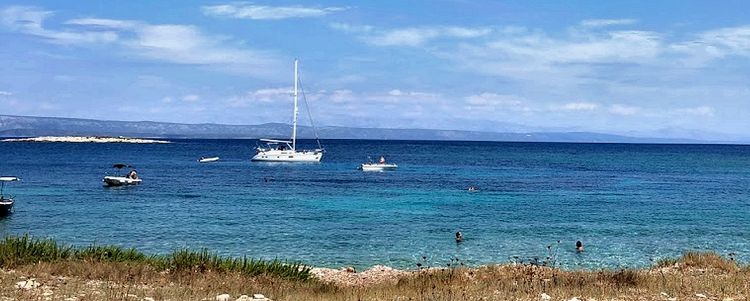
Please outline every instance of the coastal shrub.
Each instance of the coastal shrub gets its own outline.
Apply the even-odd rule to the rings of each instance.
[[[690,251],[684,253],[679,261],[687,267],[700,268],[712,268],[724,271],[734,271],[739,268],[736,262],[731,260],[728,260],[714,252],[700,252]]]
[[[149,257],[133,248],[127,249],[115,246],[102,246],[90,245],[90,246],[80,249],[75,250],[75,259],[86,260],[94,260],[108,262],[136,262],[140,263],[145,262]]]
[[[740,267],[736,261],[729,259],[723,257],[714,252],[705,252],[689,251],[684,253],[678,258],[664,258],[657,261],[656,268],[671,267],[677,264],[682,267],[688,268],[711,269],[716,269],[724,271],[737,271]]]
[[[632,270],[628,269],[623,269],[613,273],[609,275],[610,280],[614,285],[619,286],[624,286],[631,287],[636,286],[641,282],[641,278],[637,271]]]
[[[656,263],[656,267],[659,268],[670,267],[675,265],[678,261],[678,259],[676,258],[660,258]]]
[[[310,278],[310,268],[299,263],[291,263],[279,260],[261,260],[241,258],[222,257],[207,250],[195,251],[184,249],[175,251],[168,255],[161,255],[149,256],[132,248],[128,249],[116,246],[101,246],[93,245],[83,248],[79,248],[58,244],[53,239],[35,239],[23,234],[23,236],[7,236],[0,243],[0,267],[7,268],[12,268],[22,265],[41,262],[52,262],[65,260],[110,262],[144,264],[151,266],[158,270],[174,272],[194,272],[199,273],[207,271],[226,272],[237,272],[250,276],[256,276],[263,275],[280,277],[295,280],[305,280]]]
[[[170,270],[184,272],[201,272],[208,271],[231,272],[238,272],[250,276],[266,275],[279,276],[285,278],[303,280],[310,278],[310,268],[297,263],[290,263],[274,259],[272,261],[249,259],[245,257],[241,258],[225,258],[212,253],[205,249],[198,251],[192,251],[185,249],[176,251],[165,257],[161,258],[162,264],[166,265]]]
[[[0,266],[8,268],[40,261],[46,262],[50,262],[69,258],[74,251],[71,247],[59,245],[53,240],[49,239],[33,239],[27,234],[22,236],[9,236],[0,241]]]

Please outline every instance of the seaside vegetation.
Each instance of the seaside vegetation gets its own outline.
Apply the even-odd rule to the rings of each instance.
[[[178,250],[168,255],[146,255],[136,250],[112,246],[93,246],[79,248],[61,244],[49,239],[35,239],[26,235],[5,237],[0,243],[0,300],[71,300],[140,300],[147,297],[157,300],[215,300],[217,295],[227,293],[234,297],[261,293],[274,300],[570,300],[574,297],[583,300],[744,300],[750,295],[750,267],[737,262],[731,254],[728,259],[712,252],[687,252],[678,258],[657,260],[653,267],[640,269],[588,270],[568,270],[530,264],[505,264],[468,268],[454,260],[442,267],[419,268],[407,273],[372,276],[366,272],[356,273],[341,271],[338,275],[348,279],[379,278],[375,281],[354,283],[314,277],[310,268],[299,263],[289,263],[277,260],[268,261],[222,257],[207,251]],[[31,278],[45,286],[35,289],[19,289],[15,287],[18,281]]]
[[[124,248],[116,246],[105,246],[91,245],[87,247],[80,248],[59,244],[51,239],[35,239],[23,234],[23,236],[7,236],[0,243],[0,267],[7,269],[34,263],[51,263],[69,261],[94,262],[101,263],[122,263],[146,265],[158,271],[168,271],[173,273],[192,272],[200,273],[208,271],[225,272],[236,272],[248,276],[256,276],[263,275],[295,280],[307,280],[310,276],[310,268],[297,263],[290,263],[278,260],[258,260],[245,258],[230,258],[211,253],[207,250],[195,251],[185,249],[177,250],[167,255],[146,255],[132,248]]]

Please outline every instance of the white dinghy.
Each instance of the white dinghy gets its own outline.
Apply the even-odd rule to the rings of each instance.
[[[116,175],[112,176],[105,176],[103,179],[103,186],[108,187],[116,187],[121,186],[136,185],[141,183],[142,181],[138,176],[136,171],[133,166],[125,164],[120,163],[112,165],[117,171]],[[130,172],[124,176],[120,175],[121,168],[131,168]]]
[[[370,162],[361,164],[358,169],[364,171],[380,171],[393,170],[397,169],[398,165],[396,164],[390,163],[386,163],[385,159],[382,155],[378,163],[374,163]]]
[[[4,195],[4,187],[6,182],[10,182],[19,181],[19,178],[13,177],[3,176],[5,177],[0,177],[0,216],[9,215],[12,211],[14,203],[14,199],[12,196],[8,196]]]
[[[219,161],[220,158],[217,156],[215,157],[202,157],[199,159],[198,160],[199,163],[206,163]]]

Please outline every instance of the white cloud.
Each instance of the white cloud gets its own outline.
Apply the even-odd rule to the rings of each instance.
[[[72,25],[89,26],[105,28],[114,29],[130,29],[135,27],[139,25],[139,22],[127,20],[101,19],[103,18],[81,18],[79,19],[72,19],[65,22],[65,24]]]
[[[321,17],[331,13],[346,10],[346,7],[326,7],[320,8],[314,7],[292,6],[271,6],[248,4],[238,4],[228,4],[208,6],[203,6],[202,10],[205,15],[222,17],[226,17],[242,19],[265,20],[275,20],[292,18]]]
[[[5,91],[0,91],[0,96],[11,96],[12,94],[11,92]]]
[[[723,48],[727,53],[734,54],[750,55],[750,26],[741,26],[739,27],[723,28],[704,32],[700,34],[700,38],[699,41],[708,45],[713,45],[714,47]]]
[[[38,8],[25,6],[10,6],[0,11],[0,24],[9,29],[19,32],[43,38],[50,43],[65,44],[96,43],[110,43],[118,40],[118,36],[116,32],[112,31],[86,31],[56,30],[49,30],[43,27],[43,23],[46,18],[52,16],[54,13],[50,11],[45,11]]]
[[[350,101],[354,98],[352,90],[344,89],[342,90],[336,90],[332,92],[328,98],[329,99],[333,102],[338,104],[339,103],[345,103]]]
[[[200,100],[200,96],[195,94],[186,94],[188,95],[184,95],[182,98],[183,101],[192,102],[194,102]]]
[[[148,25],[140,26],[135,32],[136,38],[125,43],[130,48],[137,51],[139,55],[155,59],[185,64],[239,64],[260,65],[267,59],[251,50],[234,48],[223,44],[223,39],[211,37],[201,32],[197,27],[184,25],[168,25]]]
[[[669,45],[669,49],[672,53],[682,55],[673,59],[676,62],[687,67],[700,68],[705,67],[713,61],[719,59],[734,55],[739,56],[750,56],[750,26],[746,25],[745,26],[721,28],[702,32],[695,35],[693,39],[674,43]]]
[[[335,30],[336,30],[347,33],[365,33],[373,31],[375,29],[373,26],[365,25],[354,25],[346,23],[339,23],[333,22],[335,23],[329,23],[329,27]]]
[[[698,106],[696,107],[692,107],[675,109],[670,113],[677,115],[693,115],[698,116],[713,117],[715,113],[715,109],[710,106]]]
[[[0,11],[0,24],[11,30],[43,38],[49,43],[82,45],[93,44],[107,44],[144,58],[181,64],[203,65],[224,71],[247,74],[274,73],[278,70],[279,61],[275,56],[267,52],[236,46],[237,42],[225,37],[212,35],[205,33],[197,27],[189,25],[167,24],[151,24],[139,21],[95,18],[70,19],[63,23],[69,27],[55,30],[44,28],[43,21],[54,13],[31,7],[12,6]]]
[[[635,106],[631,106],[620,104],[614,104],[609,107],[609,112],[613,114],[627,116],[636,114],[640,112],[642,108]]]
[[[475,28],[452,26],[430,26],[401,28],[386,30],[379,30],[371,26],[363,25],[354,25],[343,23],[332,23],[328,25],[333,29],[348,33],[360,34],[359,38],[372,45],[381,46],[404,46],[415,47],[424,45],[426,42],[442,38],[467,39],[485,36],[491,33],[492,29],[488,27],[479,27]]]
[[[551,106],[550,109],[552,111],[593,111],[598,109],[599,105],[595,103],[587,102],[570,102],[572,103],[567,103],[560,105]]]
[[[535,33],[528,35],[505,37],[500,38],[481,47],[482,52],[474,52],[485,56],[494,54],[494,59],[517,60],[525,60],[533,64],[569,64],[592,63],[636,63],[655,58],[661,50],[661,41],[658,33],[643,31],[612,31],[604,34],[594,34],[582,37],[563,40],[550,38],[543,34]]]
[[[283,101],[289,101],[292,94],[292,90],[291,86],[286,88],[266,88],[248,92],[242,95],[230,97],[227,102],[232,107],[244,107],[260,103],[267,103]]]
[[[471,110],[503,110],[529,112],[535,111],[531,107],[526,104],[526,101],[519,97],[514,95],[510,95],[491,93],[486,92],[481,94],[471,95],[464,97],[465,108]]]
[[[401,91],[397,89],[394,89],[390,91],[389,90],[388,95],[395,96],[399,96],[403,95],[403,91],[402,93]]]
[[[634,19],[588,19],[580,22],[580,25],[586,27],[602,27],[606,26],[625,25],[635,24],[638,21]]]

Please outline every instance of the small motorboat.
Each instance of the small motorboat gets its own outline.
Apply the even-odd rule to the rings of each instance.
[[[199,159],[198,160],[199,163],[204,163],[215,162],[219,160],[219,157],[217,156],[215,157],[202,157]]]
[[[14,203],[14,199],[13,196],[7,196],[3,193],[4,191],[4,187],[6,182],[11,182],[20,180],[16,177],[10,177],[6,176],[4,177],[0,177],[0,216],[4,216],[10,214],[12,211]]]
[[[119,163],[112,166],[117,170],[116,175],[112,176],[105,176],[103,179],[103,186],[108,187],[112,187],[132,185],[136,185],[141,183],[142,181],[138,176],[136,171],[133,166]],[[125,175],[121,175],[121,170],[124,168],[131,168],[130,172]]]
[[[366,171],[379,171],[394,170],[398,168],[397,164],[390,163],[386,163],[385,159],[382,155],[378,163],[374,163],[370,162],[361,164],[358,168],[359,170]]]

